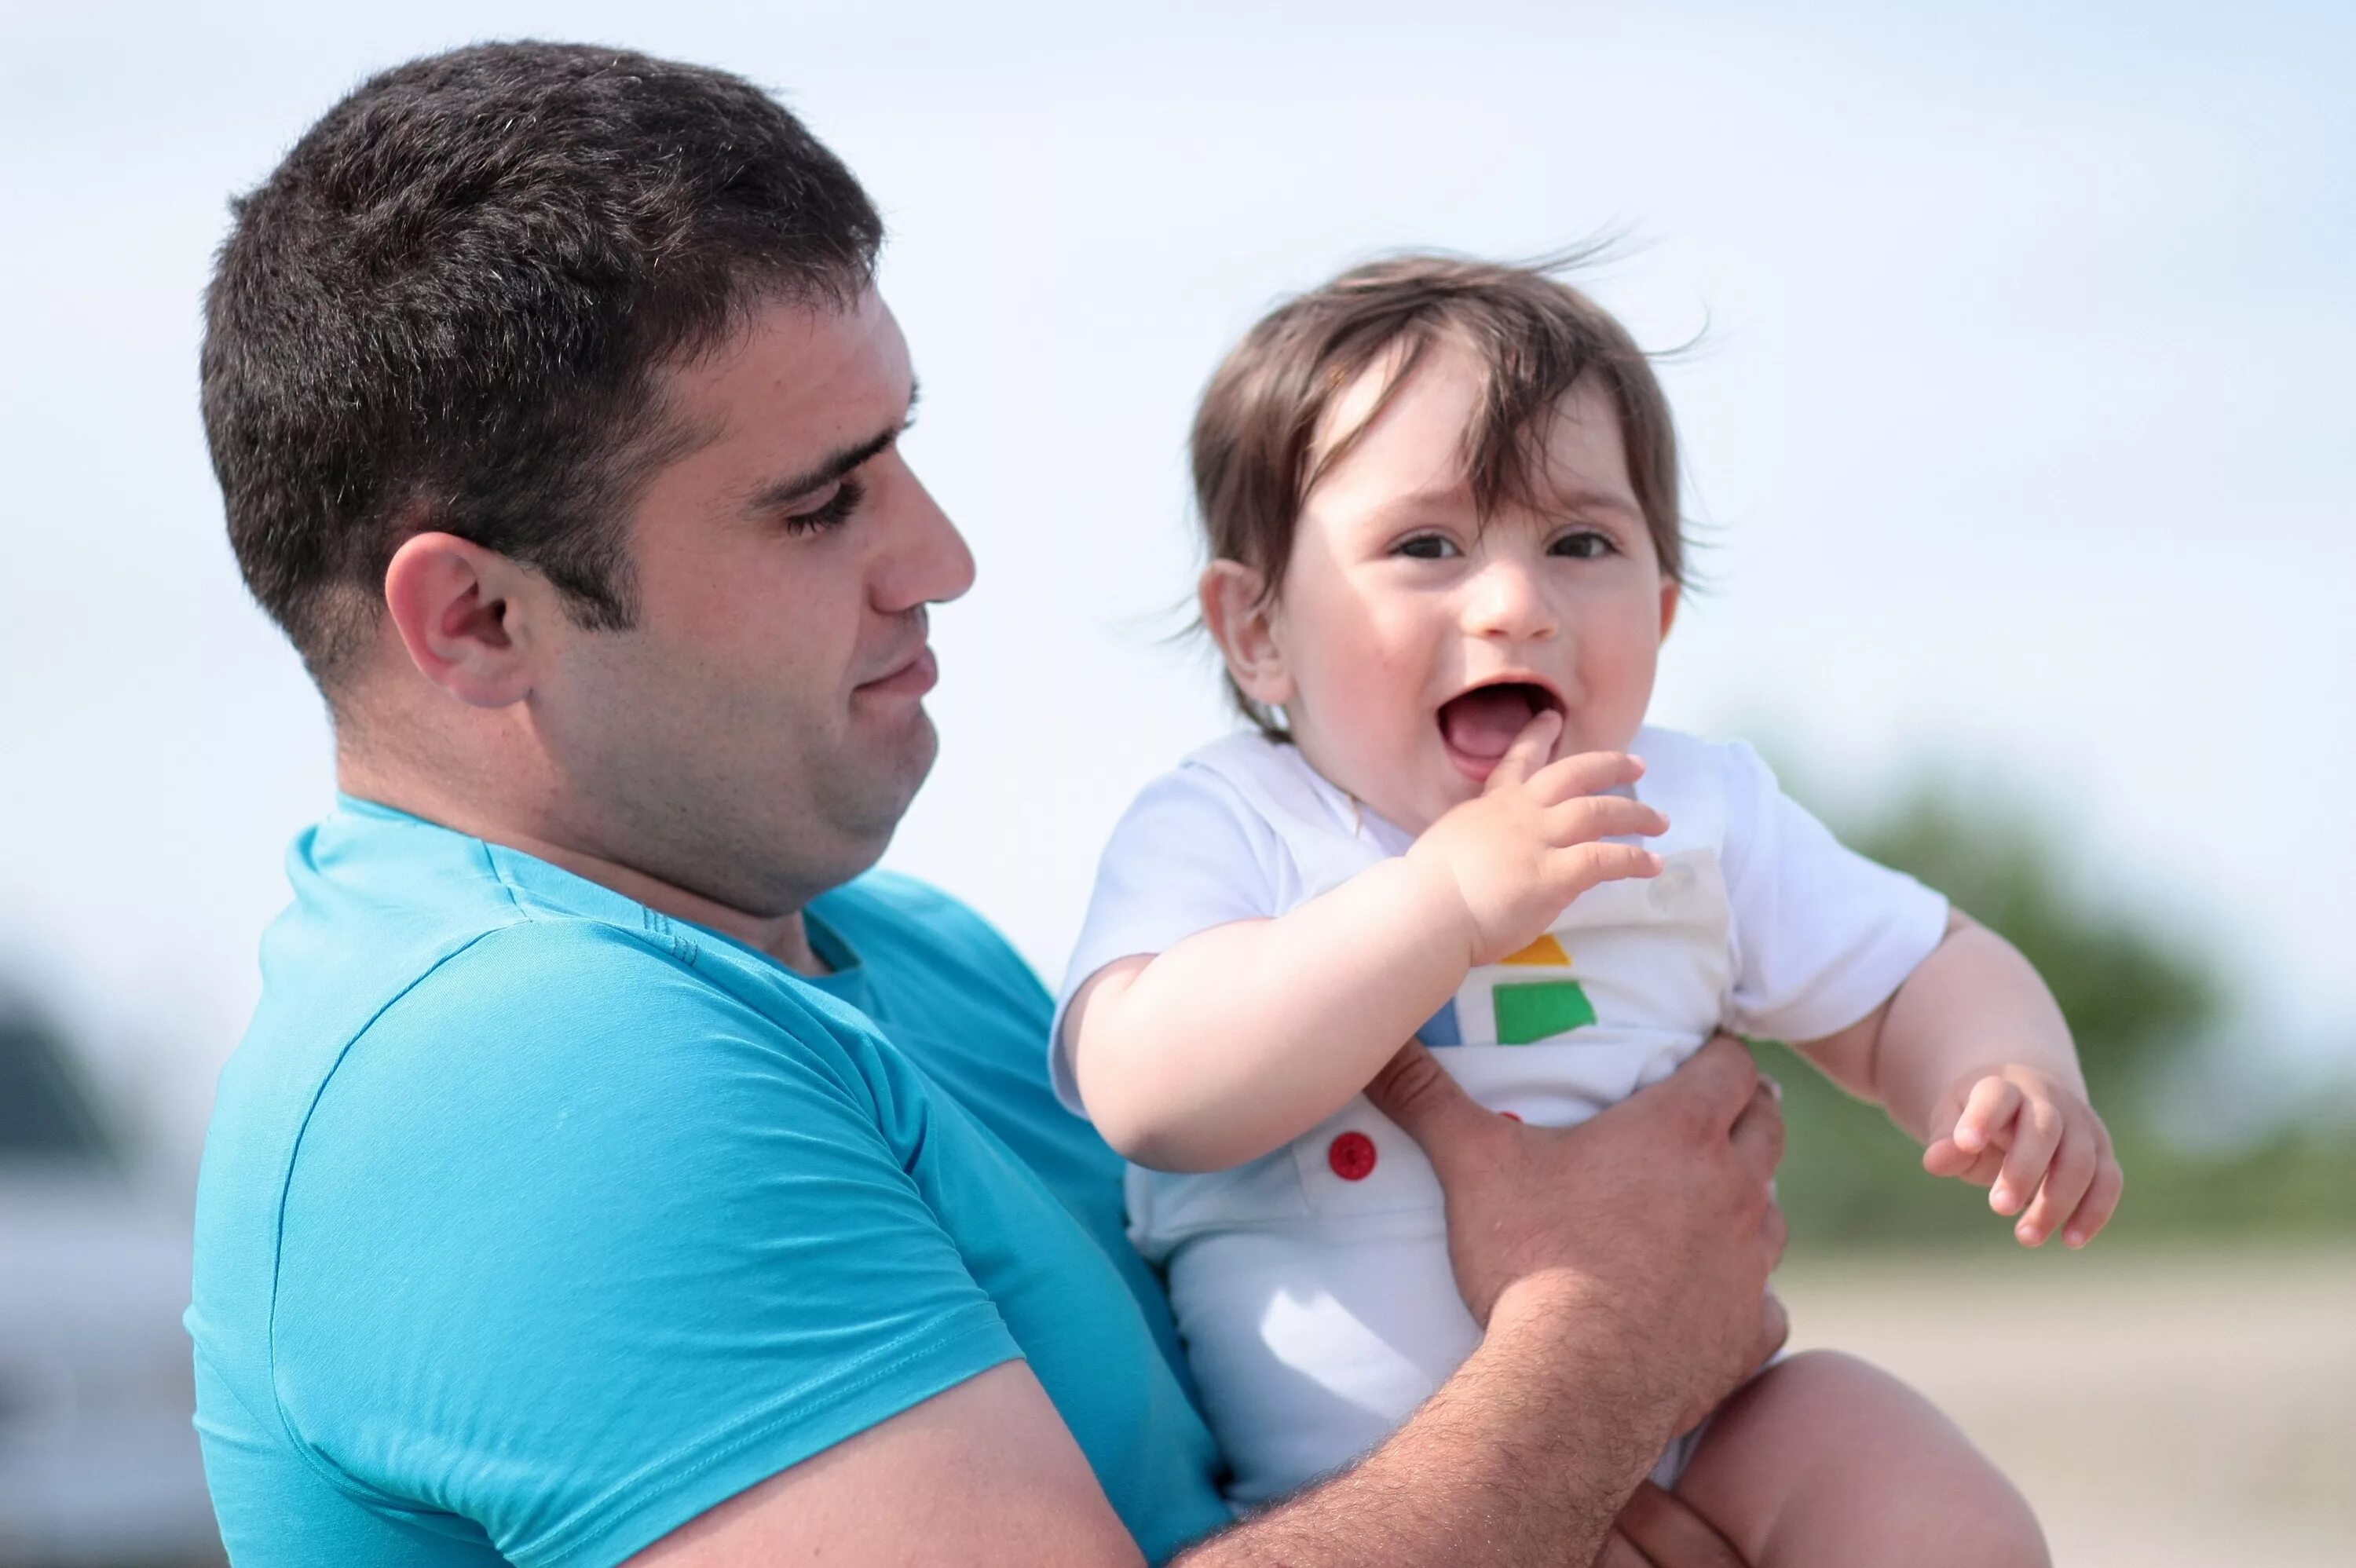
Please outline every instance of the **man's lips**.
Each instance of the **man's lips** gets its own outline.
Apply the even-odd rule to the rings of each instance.
[[[920,699],[933,688],[937,680],[937,664],[927,645],[919,645],[910,656],[885,675],[855,687],[853,695],[872,695]]]

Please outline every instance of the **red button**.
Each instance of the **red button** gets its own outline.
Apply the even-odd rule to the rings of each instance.
[[[1330,1167],[1338,1177],[1348,1181],[1361,1180],[1369,1176],[1376,1165],[1377,1152],[1374,1142],[1363,1133],[1353,1131],[1338,1135],[1329,1147],[1328,1158]]]

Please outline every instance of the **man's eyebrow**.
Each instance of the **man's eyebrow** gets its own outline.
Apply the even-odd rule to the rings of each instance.
[[[766,513],[794,504],[837,482],[891,446],[909,425],[921,389],[912,379],[906,411],[888,428],[856,444],[839,449],[805,472],[762,485],[748,499],[745,509],[751,513]]]

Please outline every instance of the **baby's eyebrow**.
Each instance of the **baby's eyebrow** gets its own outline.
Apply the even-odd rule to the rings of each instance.
[[[1580,486],[1556,489],[1553,498],[1565,508],[1575,511],[1604,511],[1615,514],[1627,521],[1642,524],[1643,518],[1641,507],[1632,496],[1613,491]]]

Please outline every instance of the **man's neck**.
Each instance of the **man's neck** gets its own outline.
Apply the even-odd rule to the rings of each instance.
[[[811,944],[801,908],[771,916],[744,912],[603,855],[568,844],[539,826],[481,811],[446,791],[405,774],[405,771],[376,768],[348,751],[338,752],[337,786],[345,795],[387,805],[460,833],[530,855],[672,917],[717,930],[770,956],[798,973],[816,976],[831,971]]]

